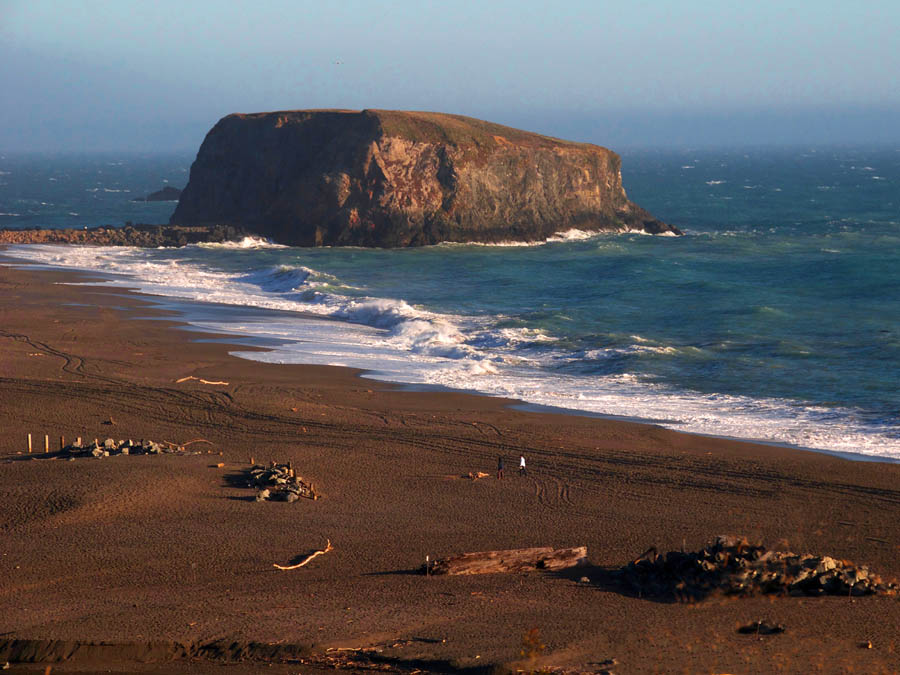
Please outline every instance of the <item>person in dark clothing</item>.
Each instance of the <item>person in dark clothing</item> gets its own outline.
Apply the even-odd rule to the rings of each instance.
[[[498,456],[497,471],[497,476],[498,480],[503,478],[503,459],[501,455],[499,458]]]

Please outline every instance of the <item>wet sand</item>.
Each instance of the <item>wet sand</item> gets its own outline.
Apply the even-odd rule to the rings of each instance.
[[[355,655],[335,648],[378,648],[362,654],[399,671],[557,667],[587,672],[895,672],[900,670],[900,600],[895,597],[717,597],[694,603],[662,602],[579,578],[600,579],[599,568],[624,565],[649,548],[697,550],[722,533],[745,535],[768,546],[853,560],[888,578],[900,578],[900,464],[855,462],[817,453],[682,434],[650,425],[512,410],[507,401],[457,393],[415,392],[361,378],[351,369],[263,364],[228,356],[229,345],[200,341],[138,295],[99,286],[58,284],[78,279],[73,274],[0,268],[0,639],[65,640],[122,643],[281,643],[314,655]],[[425,560],[463,551],[586,544],[592,566],[570,574],[538,573],[429,578],[414,573]],[[60,437],[211,441],[187,446],[203,454],[67,459],[43,452],[46,433],[55,452]],[[239,479],[250,460],[289,462],[324,494],[322,500],[257,504]],[[54,665],[54,671],[213,672],[215,664],[136,660],[134,646],[109,655]],[[786,633],[761,637],[736,633],[739,626],[759,620],[786,625]],[[523,636],[535,627],[545,647],[539,660],[521,660]],[[323,546],[330,539],[335,549],[296,571],[274,569]],[[295,662],[267,672],[307,672],[312,668]],[[528,459],[528,477],[515,475],[520,452]],[[227,672],[257,672],[262,663],[250,661]],[[506,477],[493,478],[499,455],[505,457]],[[473,470],[491,474],[476,482],[462,477]],[[25,453],[29,431],[36,451]]]

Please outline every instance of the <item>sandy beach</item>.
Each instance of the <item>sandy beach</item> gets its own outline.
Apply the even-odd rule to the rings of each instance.
[[[88,283],[73,274],[0,268],[0,639],[118,644],[53,666],[53,672],[218,672],[215,660],[170,662],[170,644],[282,644],[279,664],[267,668],[259,645],[228,672],[309,672],[340,656],[352,671],[372,666],[400,672],[558,668],[573,672],[873,672],[900,671],[900,600],[896,597],[717,597],[691,603],[638,597],[596,580],[654,546],[659,552],[700,549],[721,534],[741,535],[770,547],[852,560],[889,579],[900,577],[900,464],[849,461],[826,454],[683,434],[650,425],[512,410],[509,401],[456,393],[421,393],[366,379],[350,369],[263,364],[229,356],[230,345],[184,329],[141,296]],[[463,552],[528,547],[586,545],[591,565],[573,572],[426,577],[416,572],[425,560]],[[259,504],[241,481],[251,459],[290,463],[323,494],[321,500]],[[57,452],[60,436],[189,442],[192,453],[68,460]],[[738,633],[737,628],[758,621],[785,625],[785,633],[764,636]],[[330,541],[335,548],[299,570],[276,570]],[[523,638],[535,628],[544,647],[534,659],[522,658]],[[527,457],[528,476],[517,476],[518,455]],[[505,479],[494,478],[498,455],[505,459]],[[12,665],[13,670],[43,671],[43,665]],[[476,470],[490,475],[476,482],[465,477]]]

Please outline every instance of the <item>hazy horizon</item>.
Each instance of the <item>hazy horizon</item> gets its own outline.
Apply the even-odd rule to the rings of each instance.
[[[550,3],[497,1],[486,5],[397,2],[347,2],[327,7],[311,2],[172,2],[7,0],[0,7],[0,84],[7,100],[0,114],[0,152],[195,152],[214,122],[229,113],[308,108],[429,110],[467,115],[570,140],[596,143],[614,149],[736,147],[759,145],[900,145],[900,50],[892,48],[900,25],[900,6],[875,0],[861,9],[835,2],[799,2],[790,7],[768,1],[738,8],[707,2],[647,2],[625,7],[593,2]]]

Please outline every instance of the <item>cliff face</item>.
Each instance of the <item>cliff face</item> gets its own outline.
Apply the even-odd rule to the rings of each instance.
[[[572,143],[460,116],[433,113],[368,111],[296,111],[227,116],[218,122],[204,140],[171,222],[194,225],[217,223],[243,226],[286,245],[354,245],[392,247],[432,244],[443,241],[484,242],[541,240],[566,229],[663,232],[681,233],[629,202],[621,184],[620,159],[615,153],[594,145]]]

